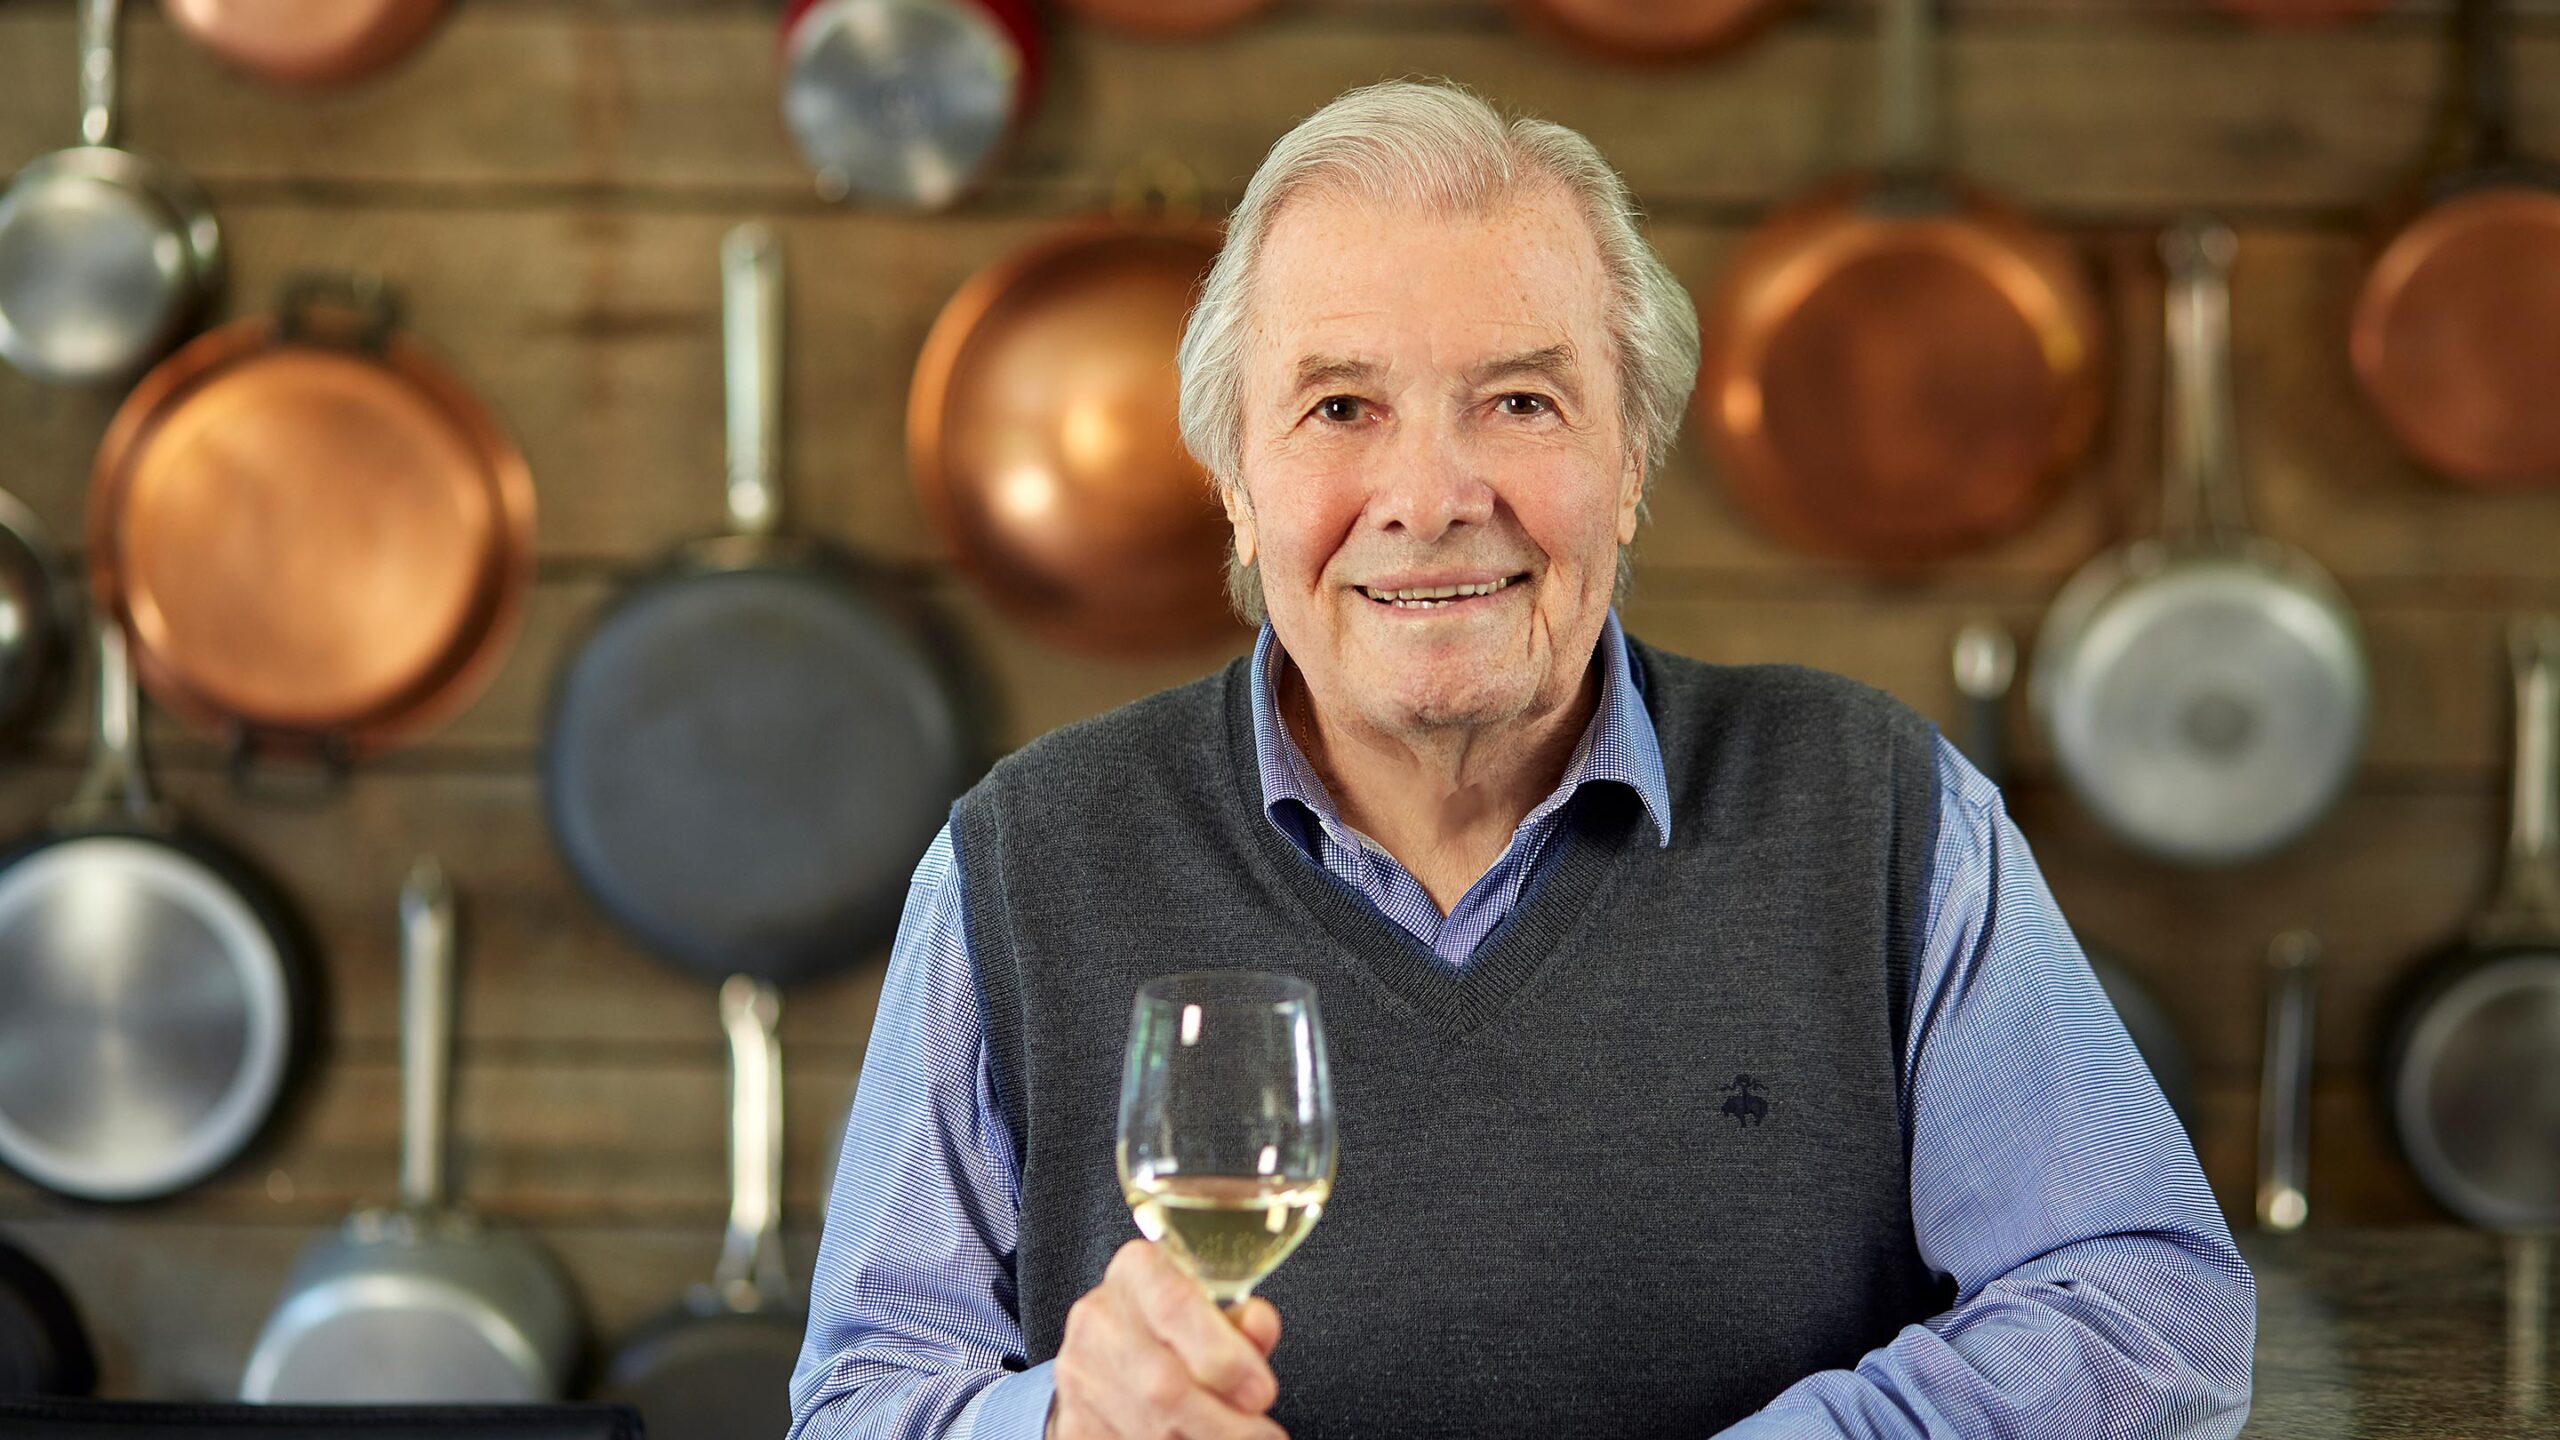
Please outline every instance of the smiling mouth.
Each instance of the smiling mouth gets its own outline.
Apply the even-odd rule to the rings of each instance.
[[[1491,596],[1528,577],[1526,571],[1494,580],[1475,584],[1417,587],[1389,590],[1363,586],[1355,587],[1367,598],[1376,603],[1400,609],[1443,609]]]

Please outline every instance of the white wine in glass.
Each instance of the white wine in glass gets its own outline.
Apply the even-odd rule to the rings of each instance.
[[[1307,1237],[1329,1196],[1336,1164],[1335,1131],[1322,1027],[1313,986],[1292,976],[1236,971],[1163,976],[1140,987],[1133,1013],[1121,1094],[1117,1159],[1123,1191],[1142,1232],[1197,1278],[1212,1300],[1229,1309],[1238,1304]]]

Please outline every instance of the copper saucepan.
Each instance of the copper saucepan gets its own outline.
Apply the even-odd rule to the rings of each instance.
[[[1275,0],[1063,0],[1063,7],[1088,20],[1149,38],[1187,38],[1199,36],[1239,24],[1271,6]]]
[[[1695,59],[1736,45],[1780,14],[1795,7],[1799,0],[1515,0],[1515,7],[1529,23],[1603,57],[1636,62],[1671,62]]]
[[[2070,245],[1944,172],[1933,129],[1929,0],[1889,0],[1884,7],[1884,164],[1878,173],[1839,179],[1777,214],[1743,243],[1710,299],[1696,411],[1733,497],[1770,531],[1801,547],[1886,572],[1906,571],[2005,536],[2036,515],[2092,439],[2101,404],[2100,306]]]
[[[1014,253],[964,283],[937,318],[920,355],[907,413],[910,464],[924,502],[965,573],[1009,619],[1051,643],[1091,653],[1127,655],[1197,648],[1235,631],[1221,588],[1228,529],[1208,479],[1178,437],[1175,355],[1185,314],[1218,249],[1217,232],[1193,223],[1146,225],[1113,220],[1076,225]]]
[[[2395,234],[2372,263],[2356,303],[2349,342],[2352,365],[2371,403],[2404,449],[2450,482],[2467,488],[2494,491],[2560,484],[2560,409],[2549,398],[2560,381],[2560,169],[2516,153],[2504,17],[2496,0],[2464,0],[2457,21],[2457,106],[2468,151],[2460,166],[2427,187],[2430,204]]]
[[[279,315],[239,320],[194,341],[147,374],[112,419],[95,464],[87,520],[89,581],[102,609],[128,626],[142,683],[173,714],[228,737],[240,764],[261,750],[340,763],[410,740],[456,714],[482,690],[517,628],[532,573],[534,499],[527,466],[490,411],[443,363],[396,329],[390,301],[377,282],[306,277],[288,285]]]
[[[289,88],[318,88],[353,83],[391,66],[419,46],[446,9],[447,0],[162,0],[162,8],[176,27],[226,65],[264,83]]]

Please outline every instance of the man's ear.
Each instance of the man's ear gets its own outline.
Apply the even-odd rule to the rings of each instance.
[[[1643,512],[1644,483],[1644,457],[1640,447],[1630,446],[1621,475],[1617,535],[1619,545],[1624,546],[1632,543],[1635,538]]]
[[[1237,563],[1250,566],[1256,560],[1257,542],[1251,503],[1240,482],[1227,481],[1218,483],[1219,497],[1234,534],[1234,546]]]

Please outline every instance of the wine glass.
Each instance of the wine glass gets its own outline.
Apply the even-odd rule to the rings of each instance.
[[[1198,1280],[1212,1300],[1231,1311],[1301,1243],[1320,1215],[1334,1177],[1337,1147],[1324,1036],[1314,988],[1302,979],[1259,971],[1184,973],[1150,980],[1137,993],[1125,1059],[1116,1154],[1123,1190],[1141,1231]]]

